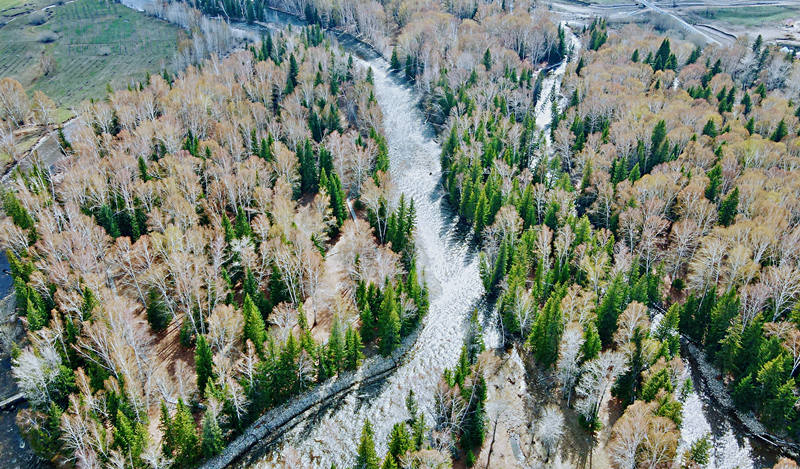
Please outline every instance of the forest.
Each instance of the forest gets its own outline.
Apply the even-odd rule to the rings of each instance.
[[[333,376],[358,368],[366,354],[390,354],[415,327],[427,310],[427,291],[414,266],[414,203],[391,197],[380,112],[372,95],[372,70],[361,67],[313,28],[265,36],[259,44],[219,59],[215,57],[175,75],[150,75],[136,87],[117,91],[82,107],[82,126],[69,141],[60,136],[65,157],[55,175],[38,166],[15,177],[3,196],[2,237],[11,267],[18,310],[27,326],[29,345],[15,350],[13,374],[31,406],[20,411],[17,422],[39,455],[54,462],[85,467],[189,467],[215,455],[258,416]],[[5,78],[18,103],[17,124],[30,118],[30,104],[18,85]]]
[[[409,1],[210,2],[199,0],[192,5],[209,16],[252,23],[266,21],[270,7],[304,18],[309,26],[270,33],[243,49],[201,60],[177,73],[149,74],[141,83],[81,105],[81,127],[68,139],[57,129],[64,158],[53,172],[39,166],[15,174],[3,193],[0,240],[7,253],[27,341],[14,351],[13,374],[31,406],[18,412],[18,424],[41,458],[78,467],[193,467],[219,454],[261,415],[370,360],[388,356],[424,325],[431,302],[424,272],[418,269],[415,201],[395,188],[373,69],[338,46],[328,31],[350,34],[383,55],[391,78],[413,89],[419,108],[441,146],[441,189],[479,258],[480,280],[503,345],[493,350],[483,342],[484,313],[467,311],[465,341],[446,345],[461,353],[438,379],[432,402],[404,394],[405,416],[397,416],[384,442],[369,419],[349,422],[362,430],[348,458],[356,469],[492,467],[498,424],[496,384],[487,370],[493,355],[521,355],[529,397],[524,412],[527,461],[546,467],[578,467],[568,448],[579,438],[589,441],[584,457],[615,468],[719,467],[710,435],[684,435],[688,396],[699,391],[688,365],[708,368],[705,386],[728,402],[745,433],[777,442],[776,469],[799,467],[784,455],[800,445],[800,178],[800,60],[762,39],[743,36],[730,45],[697,44],[636,25],[609,25],[601,17],[581,25],[568,25],[534,2]],[[5,126],[50,125],[53,103],[38,90],[31,98],[13,78],[0,81],[0,115]],[[279,458],[284,467],[301,467],[307,463],[288,447]]]

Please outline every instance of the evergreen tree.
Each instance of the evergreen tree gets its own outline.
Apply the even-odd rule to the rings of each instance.
[[[483,56],[482,63],[487,71],[491,69],[492,67],[492,56],[490,51],[488,47]]]
[[[543,308],[537,316],[532,328],[529,340],[531,345],[534,356],[541,367],[547,368],[553,365],[558,358],[558,348],[561,336],[562,328],[562,316],[560,307],[561,295],[556,291],[550,297]]]
[[[752,108],[752,101],[750,96],[749,93],[745,92],[741,100],[741,104],[743,105],[744,109],[744,114],[747,114],[746,115],[750,113]]]
[[[213,379],[213,353],[204,335],[199,335],[197,339],[195,354],[195,363],[197,379],[197,386],[201,396],[205,394],[206,387],[209,381]]]
[[[199,438],[195,427],[195,423],[189,408],[184,404],[182,399],[179,397],[176,412],[174,418],[170,420],[169,429],[170,436],[168,439],[173,447],[174,462],[177,467],[192,467],[197,460],[199,455]]]
[[[218,423],[216,418],[210,410],[207,410],[204,416],[202,424],[202,446],[201,446],[203,458],[208,459],[213,457],[220,453],[224,448],[225,444],[222,431]]]
[[[675,303],[666,311],[655,332],[655,337],[662,342],[662,351],[666,358],[671,358],[676,355],[680,347],[679,336],[680,304]]]
[[[141,422],[133,422],[118,408],[116,412],[114,430],[114,444],[122,449],[128,456],[129,460],[138,460],[146,444],[147,436],[147,427]]]
[[[754,131],[754,118],[751,117],[747,122],[745,125],[745,129],[747,130],[749,135],[752,135]]]
[[[341,326],[338,317],[335,317],[333,323],[330,336],[328,342],[328,348],[329,358],[333,368],[337,373],[346,366],[346,341],[341,332]]]
[[[705,125],[703,129],[702,134],[714,138],[717,136],[717,132],[716,125],[713,119],[709,119]]]
[[[412,442],[405,423],[395,423],[389,436],[389,454],[396,459],[398,459],[412,449]]]
[[[383,300],[380,306],[380,312],[377,326],[380,339],[380,351],[382,355],[387,356],[391,353],[400,342],[400,331],[401,325],[398,313],[398,306],[394,289],[391,284],[387,282],[383,292]]]
[[[398,469],[397,463],[395,462],[395,458],[390,454],[384,459],[384,463],[381,465],[381,469]]]
[[[416,76],[416,69],[413,57],[410,54],[406,55],[405,68],[405,73],[406,79],[410,80],[414,80]]]
[[[759,34],[754,42],[752,46],[752,49],[755,54],[759,54],[763,43],[763,39],[761,34]]]
[[[762,99],[766,98],[766,89],[764,83],[758,83],[760,84],[756,87],[755,91]]]
[[[266,337],[264,320],[249,295],[246,295],[244,300],[243,307],[244,326],[243,329],[245,339],[251,340],[260,354],[263,350],[263,345]]]
[[[481,236],[487,222],[488,212],[487,202],[485,194],[481,191],[478,197],[473,219],[474,231],[476,236]]]
[[[346,367],[351,370],[357,369],[363,358],[363,352],[362,354],[363,346],[361,336],[358,330],[354,330],[348,329],[346,341]]]
[[[301,192],[305,194],[316,192],[318,179],[315,156],[310,142],[307,138],[303,144],[299,145],[297,153],[300,168],[299,169],[301,181]],[[321,134],[320,138],[315,140],[321,141]],[[315,115],[312,110],[311,114]]]
[[[602,348],[602,343],[596,326],[594,322],[591,322],[585,327],[583,336],[584,342],[581,348],[581,360],[585,362],[597,357]]]
[[[236,238],[240,239],[251,236],[252,230],[249,222],[243,208],[238,206],[237,210],[237,214],[235,219],[234,230]]]
[[[695,63],[698,60],[701,55],[702,51],[699,45],[692,52],[687,61],[687,65]]]
[[[393,48],[390,62],[390,66],[391,70],[395,71],[399,71],[401,69],[401,65],[398,56],[397,51],[397,47]]]
[[[355,467],[357,469],[379,469],[380,461],[375,449],[374,436],[371,424],[369,420],[365,420],[358,446]]]
[[[770,137],[773,142],[780,142],[788,133],[787,126],[784,119],[781,119],[776,128]]]
[[[641,374],[643,370],[650,363],[645,363],[642,346],[643,342],[646,338],[646,332],[637,327],[634,331],[631,341],[632,348],[629,354],[628,367],[627,371],[620,376],[612,390],[613,394],[619,398],[624,406],[632,404],[636,398],[641,385],[642,379]]]
[[[290,54],[289,63],[289,67],[287,75],[287,81],[285,90],[285,94],[291,94],[294,90],[297,84],[297,78],[299,71],[298,64],[294,54]]]
[[[612,342],[612,338],[618,327],[617,322],[619,316],[625,307],[625,286],[621,275],[617,275],[612,282],[597,309],[597,327],[599,336],[603,345],[608,347]]]
[[[638,63],[640,59],[639,48],[635,49],[631,57],[631,61],[635,63]]]
[[[637,162],[634,166],[630,171],[627,177],[627,179],[633,183],[634,182],[635,182],[641,178],[639,163]]]
[[[737,362],[737,358],[741,350],[741,344],[742,338],[741,329],[741,321],[739,320],[730,325],[727,330],[725,336],[719,344],[719,350],[716,357],[718,363],[722,371],[736,375],[738,371]]]
[[[739,198],[739,192],[738,187],[735,187],[722,201],[719,208],[719,223],[724,226],[729,226],[733,221],[737,213]]]
[[[715,203],[718,197],[720,188],[722,184],[722,173],[721,167],[718,163],[707,173],[708,179],[709,177],[709,182],[705,190],[705,196],[708,200]]]

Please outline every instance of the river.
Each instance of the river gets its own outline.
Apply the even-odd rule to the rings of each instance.
[[[373,425],[378,452],[386,452],[387,437],[393,424],[407,417],[404,398],[412,388],[427,419],[432,422],[433,394],[445,368],[455,366],[465,337],[469,316],[477,307],[483,311],[482,299],[484,290],[479,276],[477,251],[470,241],[469,228],[462,225],[446,200],[441,184],[440,147],[417,107],[414,91],[389,73],[386,62],[381,57],[361,62],[374,71],[375,96],[383,112],[385,134],[389,145],[390,174],[397,188],[397,197],[401,193],[414,200],[417,216],[416,239],[418,262],[430,289],[431,305],[416,341],[393,374],[378,384],[351,392],[335,405],[313,411],[304,421],[285,434],[281,441],[273,448],[256,448],[253,454],[268,452],[263,459],[268,460],[288,446],[295,447],[303,456],[303,467],[347,467],[352,464],[364,420],[369,419]],[[491,343],[497,337],[490,318],[486,321],[487,341]]]
[[[368,418],[373,426],[378,454],[387,451],[387,440],[393,424],[408,417],[403,399],[411,388],[419,399],[420,408],[430,423],[434,392],[444,369],[455,365],[466,330],[466,320],[474,308],[480,308],[484,321],[486,346],[500,346],[500,339],[492,317],[482,302],[483,289],[477,269],[477,256],[468,231],[462,227],[444,197],[439,159],[441,149],[424,117],[417,107],[417,95],[405,82],[389,73],[386,61],[380,57],[359,60],[374,70],[376,98],[384,114],[384,131],[389,144],[390,172],[399,192],[413,198],[417,209],[417,244],[419,263],[431,288],[431,307],[420,334],[404,362],[389,378],[377,384],[348,393],[338,403],[309,411],[277,441],[254,446],[238,463],[241,468],[253,465],[269,467],[291,447],[301,459],[302,467],[329,468],[333,462],[338,467],[347,467],[353,463],[363,421]],[[696,439],[709,434],[712,445],[709,469],[766,467],[776,456],[759,444],[755,455],[750,440],[736,435],[727,416],[717,411],[709,400],[696,391],[687,396],[683,416],[681,450],[687,449]],[[548,129],[552,120],[551,103],[556,100],[561,108],[567,99],[558,92],[568,63],[564,62],[551,71],[543,82],[542,95],[536,107],[537,126],[544,131],[546,144],[550,144]],[[571,47],[570,60],[578,56],[582,43],[567,29]],[[288,20],[275,13],[271,27],[279,26]],[[352,44],[345,40],[345,46],[352,49]]]

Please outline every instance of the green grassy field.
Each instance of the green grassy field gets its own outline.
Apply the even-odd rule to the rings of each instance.
[[[0,11],[11,9],[24,4],[26,0],[0,0]]]
[[[31,15],[42,15],[34,12],[52,3],[52,0],[24,0],[28,13],[18,16],[0,28],[0,76],[11,76],[17,79],[28,89],[39,89],[55,100],[62,107],[72,107],[89,98],[103,98],[108,83],[117,88],[142,80],[148,71],[158,73],[165,67],[170,69],[177,44],[184,32],[175,26],[132,10],[118,3],[99,0],[78,0],[46,9],[47,21],[39,26],[30,24]],[[55,70],[47,75],[42,74],[42,56],[51,57],[55,63]],[[8,4],[17,11],[23,0],[0,0],[0,15]]]
[[[734,25],[749,26],[749,27],[762,25],[771,22],[776,22],[795,17],[800,17],[800,7],[768,6],[749,6],[751,7],[731,8],[720,8],[699,10],[696,12],[700,18],[722,21]]]

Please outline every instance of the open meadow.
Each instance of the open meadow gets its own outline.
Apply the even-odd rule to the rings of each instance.
[[[185,33],[177,27],[166,22],[140,14],[118,3],[98,0],[77,0],[55,3],[49,1],[0,0],[0,29],[0,77],[10,76],[16,78],[30,91],[41,90],[53,99],[62,109],[62,117],[69,115],[64,109],[73,108],[86,99],[103,97],[108,83],[116,89],[142,80],[147,72],[157,73],[166,68],[170,69],[177,45]]]

